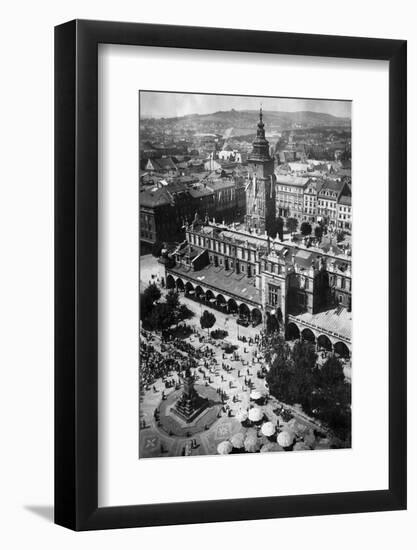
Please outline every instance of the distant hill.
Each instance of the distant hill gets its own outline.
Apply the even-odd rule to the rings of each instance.
[[[235,136],[241,131],[254,130],[259,119],[259,110],[243,110],[239,111],[233,109],[228,111],[220,111],[209,114],[191,114],[180,117],[164,118],[141,118],[142,122],[146,122],[157,125],[161,123],[165,124],[194,125],[197,127],[203,127],[206,125],[216,125],[223,128],[233,127]],[[266,131],[283,130],[295,128],[308,128],[322,126],[333,127],[350,127],[351,123],[350,118],[339,117],[326,113],[322,113],[310,111],[284,112],[285,111],[264,111],[263,115]]]

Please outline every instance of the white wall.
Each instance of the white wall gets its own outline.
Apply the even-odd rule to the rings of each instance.
[[[56,2],[40,0],[8,3],[3,7],[0,38],[2,55],[0,92],[1,186],[0,214],[2,262],[0,292],[1,346],[0,412],[1,416],[0,490],[1,546],[8,549],[30,547],[47,549],[90,548],[92,544],[104,548],[164,547],[180,548],[194,541],[200,548],[227,547],[256,548],[262,545],[296,548],[344,549],[369,545],[383,550],[403,543],[405,549],[413,546],[417,516],[416,487],[416,400],[413,390],[417,383],[415,346],[410,351],[409,388],[409,511],[405,512],[281,520],[77,534],[55,526],[44,518],[51,517],[53,457],[53,232],[53,26],[76,17],[80,18],[261,29],[299,32],[403,38],[409,40],[409,204],[416,204],[416,165],[413,161],[417,146],[416,95],[417,38],[415,32],[415,15],[412,1],[346,2],[336,9],[334,1],[299,0],[295,3],[273,1],[226,3],[222,0],[203,2],[182,0],[157,2],[78,0]],[[416,224],[415,217],[409,221],[409,278],[414,280],[417,267],[415,251]],[[416,292],[413,284],[409,291],[409,334],[415,337],[416,323],[411,314],[416,305]]]

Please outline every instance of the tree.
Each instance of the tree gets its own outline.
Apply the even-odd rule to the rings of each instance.
[[[153,243],[151,251],[153,256],[158,258],[161,254],[163,247],[163,243],[159,241],[155,241],[157,242]]]
[[[317,358],[314,345],[312,343],[305,341],[299,341],[295,343],[292,354],[294,363],[294,374],[292,382],[295,387],[296,401],[301,404],[305,412],[310,414],[312,409],[312,401]]]
[[[152,283],[145,289],[144,294],[147,300],[148,298],[152,304],[159,300],[161,296],[161,292],[159,288],[157,287],[155,283]]]
[[[326,361],[318,372],[318,383],[321,388],[327,388],[331,392],[338,386],[345,383],[345,378],[343,370],[343,366],[339,359],[335,355],[330,355]]]
[[[297,230],[298,224],[298,220],[295,218],[291,217],[287,219],[286,226],[291,235]]]
[[[305,237],[309,236],[310,235],[312,231],[312,227],[310,223],[306,222],[303,222],[300,227],[301,234]]]
[[[167,293],[166,297],[166,301],[167,305],[171,308],[172,311],[175,311],[179,306],[179,296],[177,291],[173,289],[172,289]]]
[[[267,333],[271,333],[279,331],[279,325],[277,319],[274,315],[268,315],[266,319],[266,331]]]
[[[317,368],[317,358],[314,345],[307,341],[295,343],[292,351],[281,335],[275,333],[268,339],[264,357],[270,364],[270,368],[266,376],[271,395],[281,401],[292,405],[299,403],[307,414],[313,414],[333,430],[334,434],[348,445],[350,440],[351,424],[351,386],[345,379],[342,363],[332,354],[321,368]]]
[[[273,366],[276,365],[289,358],[291,354],[291,350],[288,344],[282,335],[275,332],[268,340],[268,344],[264,352],[265,360]]]
[[[207,329],[208,334],[209,336],[209,329],[215,324],[216,320],[216,318],[214,314],[206,310],[205,310],[201,316],[200,319],[200,324],[202,329]]]
[[[297,342],[292,352],[290,348],[282,337],[275,337],[271,344],[271,350],[268,355],[273,357],[271,367],[266,377],[271,394],[281,401],[291,404],[299,403],[307,413],[311,413],[312,398],[314,378],[314,374],[316,367],[316,357],[314,346],[308,342]]]
[[[150,314],[147,318],[145,324],[150,330],[161,331],[168,329],[172,325],[174,321],[173,311],[165,302],[155,304]]]
[[[284,241],[283,240],[284,221],[281,216],[279,216],[276,220],[276,231],[278,235],[280,241]]]
[[[185,304],[181,304],[178,309],[178,319],[179,321],[183,321],[188,320],[194,317],[194,312],[188,308]]]
[[[143,321],[149,316],[151,312],[153,307],[153,303],[149,296],[150,295],[144,294],[146,293],[141,293],[140,296],[140,303],[139,307],[140,315],[140,319]]]
[[[291,352],[290,348],[281,335],[274,334],[268,343],[268,347],[265,353],[265,358],[270,364],[270,368],[266,375],[266,379],[271,395],[284,402],[289,403],[293,403],[291,383],[294,367],[291,357]]]
[[[341,242],[345,239],[346,233],[342,230],[341,230],[337,232],[337,243]]]
[[[317,240],[320,244],[323,234],[323,229],[321,225],[317,225],[314,230],[314,233]]]
[[[346,441],[350,438],[351,414],[351,385],[345,379],[342,363],[332,354],[323,365],[315,374],[316,400],[314,406],[317,411],[317,416],[331,428],[337,436]]]

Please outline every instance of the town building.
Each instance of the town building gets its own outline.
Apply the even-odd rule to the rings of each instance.
[[[171,241],[173,235],[178,233],[177,221],[175,213],[175,206],[173,196],[167,191],[166,187],[159,187],[152,190],[145,190],[140,192],[140,242],[152,245],[159,241]]]
[[[139,195],[140,215],[140,240],[145,243],[152,244],[159,242],[171,242],[184,238],[184,225],[188,220],[192,220],[196,212],[202,216],[209,212],[214,212],[214,192],[204,186],[194,185],[185,188],[183,184],[171,184],[142,190]]]
[[[337,227],[338,215],[338,204],[342,198],[342,197],[351,196],[351,190],[348,184],[343,181],[330,179],[327,179],[323,181],[317,195],[317,216],[322,219],[327,224]]]
[[[281,242],[266,235],[255,235],[239,224],[222,224],[196,218],[185,227],[186,238],[166,260],[166,283],[168,288],[175,288],[206,306],[231,314],[245,322],[276,326],[290,338],[302,336],[329,350],[336,345],[347,356],[351,352],[351,258],[347,253],[339,249],[334,241],[321,248],[309,248]]]
[[[214,193],[214,212],[211,211],[207,213],[211,216],[215,215],[220,221],[227,220],[240,219],[244,212],[242,209],[242,205],[238,200],[242,195],[240,191],[243,186],[237,186],[237,178],[231,177],[219,177],[215,179],[211,179],[206,183],[206,187]]]
[[[234,177],[221,177],[209,178],[199,183],[195,176],[181,176],[170,182],[159,181],[156,185],[143,187],[139,194],[140,216],[140,237],[141,241],[151,244],[156,242],[182,240],[184,236],[184,224],[191,221],[196,213],[201,217],[210,216],[215,217],[220,221],[242,220],[245,214],[246,206],[246,197],[243,178],[238,176]]]
[[[317,194],[321,187],[321,181],[316,178],[309,178],[304,188],[303,199],[303,220],[313,223],[317,221]]]
[[[278,215],[285,218],[292,217],[301,220],[304,215],[304,191],[309,182],[309,178],[299,176],[276,174],[276,210]]]
[[[351,195],[342,195],[339,199],[337,206],[337,228],[349,232],[352,230],[352,214]]]

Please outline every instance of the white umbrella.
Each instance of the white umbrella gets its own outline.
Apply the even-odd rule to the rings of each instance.
[[[258,390],[253,390],[250,394],[250,398],[254,400],[258,400],[261,399],[262,395]]]
[[[220,454],[224,455],[229,454],[232,450],[232,444],[228,441],[222,441],[217,447],[217,452]]]
[[[243,409],[239,409],[236,414],[236,419],[241,422],[245,422],[248,417],[248,413],[247,411]]]
[[[294,438],[294,436],[292,432],[288,431],[283,431],[278,434],[277,440],[278,444],[285,448],[286,447],[290,447],[293,442]]]
[[[263,412],[260,408],[256,407],[254,407],[249,410],[248,418],[253,422],[259,422],[263,417]]]
[[[244,444],[245,437],[244,433],[240,432],[238,432],[231,437],[230,441],[233,447],[238,449],[243,448]]]
[[[273,423],[271,422],[267,422],[262,425],[261,430],[262,434],[267,437],[271,437],[275,432],[275,427]]]

